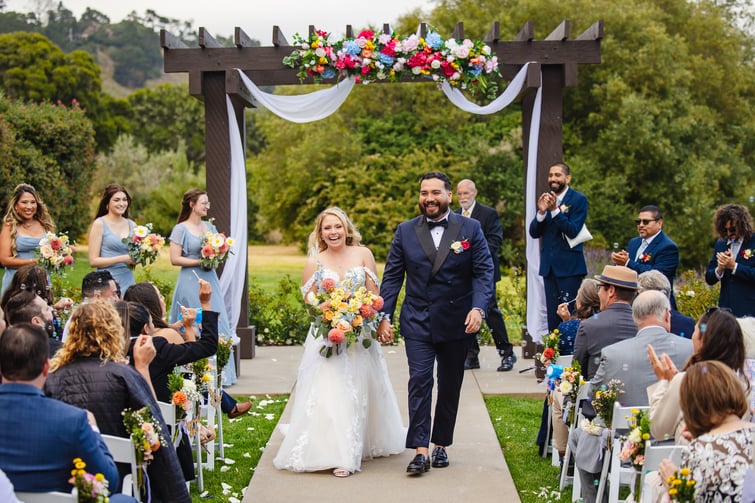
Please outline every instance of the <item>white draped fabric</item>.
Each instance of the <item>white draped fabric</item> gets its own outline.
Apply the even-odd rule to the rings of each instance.
[[[237,69],[243,83],[259,105],[286,120],[298,123],[305,123],[323,119],[336,111],[345,100],[355,85],[353,78],[345,79],[330,88],[303,95],[284,96],[263,92],[241,71]],[[227,99],[228,107],[232,153],[231,157],[232,223],[232,236],[244,238],[237,241],[239,250],[246,249],[246,196],[245,167],[242,143],[230,100]],[[539,265],[539,243],[527,234],[526,253],[528,263],[527,324],[530,333],[539,343],[542,334],[548,333],[543,282],[538,273]],[[531,63],[526,63],[499,97],[484,107],[469,101],[462,92],[443,82],[441,87],[450,102],[462,110],[476,114],[490,114],[500,111],[512,103],[525,88],[527,71]],[[534,105],[529,138],[528,169],[526,180],[526,223],[534,219],[537,158],[541,114],[542,92],[541,86],[537,92]],[[226,303],[229,308],[229,315],[235,324],[238,317],[245,270],[228,268],[235,256],[231,256],[226,265],[221,282]],[[234,266],[243,267],[244,262],[240,261]]]

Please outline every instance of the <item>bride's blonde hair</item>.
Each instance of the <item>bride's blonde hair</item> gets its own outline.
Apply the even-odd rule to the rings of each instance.
[[[327,244],[322,238],[322,223],[325,217],[329,215],[334,216],[340,220],[346,231],[346,246],[356,246],[360,245],[362,239],[361,235],[353,223],[349,218],[344,211],[337,207],[331,207],[322,211],[316,219],[314,231],[309,235],[308,244],[308,255],[313,256],[328,248]]]

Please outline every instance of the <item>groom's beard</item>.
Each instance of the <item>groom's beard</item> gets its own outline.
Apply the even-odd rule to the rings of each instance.
[[[438,206],[432,206],[429,208],[427,207],[427,203],[423,204],[421,203],[418,205],[421,213],[428,219],[433,220],[438,218],[446,214],[449,208],[449,202],[441,200],[442,201],[432,201]]]

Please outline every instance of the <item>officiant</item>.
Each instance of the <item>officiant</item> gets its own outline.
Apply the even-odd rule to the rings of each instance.
[[[588,205],[586,197],[569,186],[571,180],[570,169],[565,162],[557,162],[549,168],[548,185],[550,190],[541,194],[537,200],[537,212],[529,227],[529,233],[532,238],[540,240],[540,262],[539,273],[543,278],[547,312],[548,330],[553,331],[562,321],[557,312],[557,305],[568,302],[572,311],[575,303],[570,303],[575,298],[582,281],[587,272],[582,243],[571,245],[567,240],[576,238],[584,226],[587,216]]]

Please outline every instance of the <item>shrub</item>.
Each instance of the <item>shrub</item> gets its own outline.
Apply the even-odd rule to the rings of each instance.
[[[717,306],[720,290],[720,282],[713,286],[710,286],[705,282],[704,273],[700,271],[688,270],[676,276],[674,286],[677,308],[680,312],[689,316],[696,320],[705,312],[708,307]]]
[[[251,279],[249,285],[249,317],[250,325],[256,326],[256,337],[258,345],[285,345],[302,344],[306,338],[309,328],[309,318],[306,312],[301,296],[299,284],[287,274],[278,284],[274,292],[267,292],[258,284]]]

